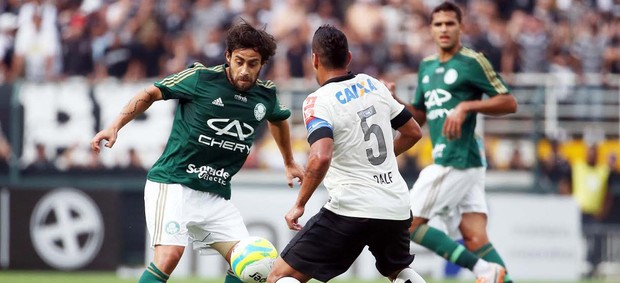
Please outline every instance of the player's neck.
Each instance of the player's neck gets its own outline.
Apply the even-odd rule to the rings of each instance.
[[[351,73],[346,69],[333,69],[331,70],[324,70],[323,74],[322,74],[320,82],[319,82],[322,87],[324,84],[332,79],[349,75]]]
[[[446,50],[446,49],[439,48],[438,54],[439,56],[439,61],[443,63],[448,61],[457,53],[458,53],[462,46],[460,42],[458,43],[450,49]]]

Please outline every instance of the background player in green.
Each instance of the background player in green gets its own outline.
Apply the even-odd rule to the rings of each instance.
[[[145,188],[145,213],[147,225],[151,238],[151,245],[155,250],[154,258],[138,282],[166,282],[179,261],[187,244],[192,242],[194,249],[215,249],[229,262],[231,250],[238,241],[249,236],[239,212],[229,200],[231,196],[230,181],[242,166],[248,156],[257,128],[266,120],[283,157],[289,186],[291,186],[294,178],[302,179],[304,169],[294,162],[291,148],[288,121],[291,112],[280,104],[277,98],[275,85],[269,81],[264,82],[257,79],[262,66],[275,54],[276,46],[274,38],[263,30],[258,30],[243,21],[230,29],[227,35],[226,64],[207,68],[197,63],[148,87],[134,96],[111,125],[97,134],[91,141],[91,148],[98,153],[101,140],[107,140],[106,147],[112,147],[116,141],[118,131],[129,122],[150,107],[153,102],[160,100],[179,99],[171,132],[166,146],[162,155],[149,171]],[[225,283],[242,282],[229,271]]]
[[[461,10],[452,2],[444,2],[433,10],[431,16],[431,33],[439,53],[424,59],[420,64],[418,75],[418,84],[413,102],[408,108],[420,126],[427,122],[433,147],[434,164],[424,168],[411,191],[412,212],[414,217],[410,231],[413,241],[434,251],[448,260],[473,271],[480,282],[512,282],[505,273],[504,262],[489,241],[486,231],[487,219],[487,208],[484,189],[485,169],[482,141],[475,136],[476,114],[501,115],[516,112],[517,103],[500,77],[495,73],[487,59],[483,55],[461,45],[460,39],[461,21]],[[439,230],[427,225],[429,218],[442,217],[449,229],[457,227],[463,237],[467,249]],[[482,96],[486,93],[491,98],[482,100]]]

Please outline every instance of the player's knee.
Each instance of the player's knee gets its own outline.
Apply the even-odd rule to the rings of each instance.
[[[478,250],[489,242],[488,238],[485,233],[476,233],[468,235],[463,235],[464,244],[468,250],[473,251]]]

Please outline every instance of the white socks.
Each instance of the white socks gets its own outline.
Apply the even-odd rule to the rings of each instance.
[[[281,278],[274,283],[300,283],[300,281],[292,277],[283,277]]]
[[[399,273],[393,282],[394,283],[426,283],[426,281],[415,271],[411,268],[405,268]]]
[[[478,276],[479,276],[490,268],[489,263],[486,261],[482,259],[479,259],[474,266],[472,270],[475,275]]]

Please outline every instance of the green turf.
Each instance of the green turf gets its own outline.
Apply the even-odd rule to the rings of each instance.
[[[44,272],[10,271],[0,271],[0,282],[3,283],[134,283],[138,280],[134,278],[124,279],[119,278],[113,273],[83,272]],[[167,282],[174,283],[223,283],[223,278],[219,279],[203,279],[199,278],[177,279],[173,278]],[[581,281],[565,281],[561,282],[557,281],[548,282],[540,281],[536,281],[518,282],[521,283],[609,283],[614,281],[594,280],[585,280]],[[388,283],[388,280],[376,280],[370,281],[349,279],[351,280],[334,280],[329,282],[340,283]],[[443,280],[433,280],[427,279],[428,283],[470,283],[474,281]],[[317,281],[310,282],[317,283]]]

